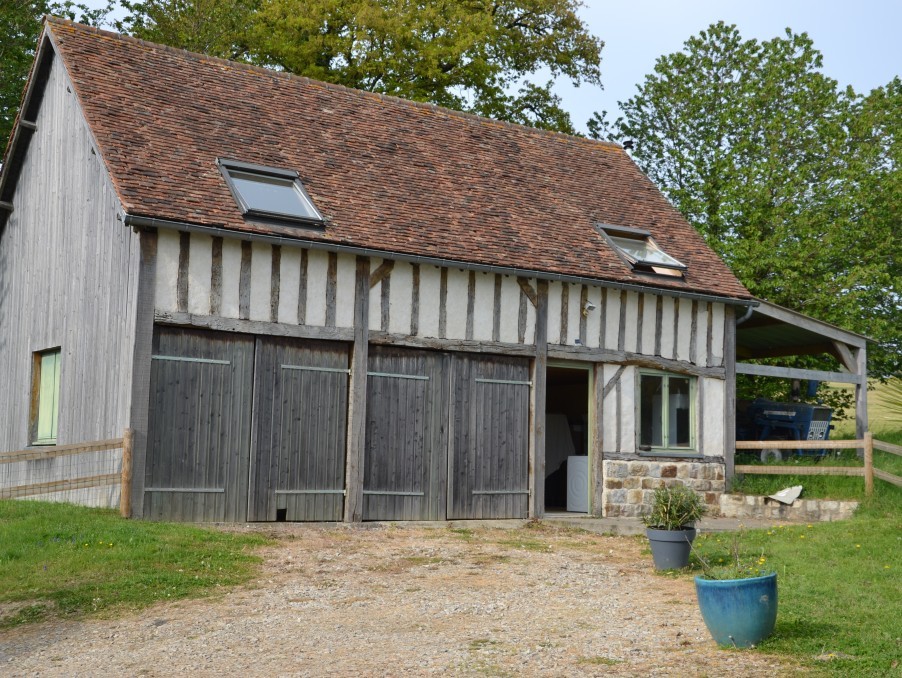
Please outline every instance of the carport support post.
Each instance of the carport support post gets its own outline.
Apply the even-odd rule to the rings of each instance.
[[[731,306],[726,306],[724,320],[724,365],[725,369],[724,410],[724,457],[726,488],[729,492],[735,470],[736,430],[736,409],[737,405],[736,384],[736,325],[735,308]]]
[[[354,339],[352,351],[349,397],[346,472],[345,483],[346,490],[344,512],[344,522],[358,522],[362,521],[363,499],[363,470],[365,447],[366,415],[366,392],[367,384],[370,269],[369,259],[365,257],[357,257],[354,316]]]
[[[855,388],[856,406],[856,439],[860,440],[863,439],[868,429],[867,394],[867,368],[866,347],[862,346],[855,351],[856,369],[859,380],[856,384]]]
[[[533,518],[540,518],[544,516],[545,462],[545,445],[547,361],[547,310],[548,282],[543,280],[537,280],[537,291],[535,331],[536,354],[533,363],[531,404],[531,465],[529,516]]]

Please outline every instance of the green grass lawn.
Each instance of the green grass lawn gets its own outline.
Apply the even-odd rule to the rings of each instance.
[[[746,476],[736,489],[751,494],[770,494],[789,485],[801,484],[804,488],[803,496],[861,500],[862,504],[852,520],[749,531],[740,536],[741,551],[749,556],[764,556],[768,567],[778,572],[779,612],[775,634],[761,644],[762,651],[789,655],[815,668],[817,675],[856,676],[881,676],[902,675],[902,489],[875,478],[875,495],[865,500],[863,479],[826,476],[792,476],[791,467],[797,463],[789,460],[787,476]],[[696,541],[700,555],[714,564],[729,557],[732,535],[703,535]],[[875,452],[875,466],[902,477],[902,457]],[[821,460],[819,464],[862,465],[853,453]],[[902,445],[902,433],[882,433],[879,439]],[[693,559],[693,574],[702,571],[697,559]]]
[[[207,595],[223,587],[244,582],[252,576],[260,560],[253,551],[267,540],[255,535],[237,535],[185,525],[124,520],[113,511],[31,501],[0,501],[0,628],[43,619],[49,616],[74,616],[102,613],[113,608],[140,608],[158,601]]]

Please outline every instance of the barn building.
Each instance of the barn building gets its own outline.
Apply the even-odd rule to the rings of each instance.
[[[756,303],[725,265],[617,145],[532,129],[176,50],[53,18],[44,31],[0,179],[0,451],[106,439],[134,430],[131,514],[136,517],[193,521],[337,521],[539,517],[558,508],[609,516],[636,516],[654,488],[680,478],[717,503],[732,456],[737,316],[746,317]],[[118,488],[81,495],[88,503],[116,504]]]

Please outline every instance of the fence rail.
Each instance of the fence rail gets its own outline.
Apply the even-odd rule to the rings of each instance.
[[[122,449],[121,472],[91,475],[36,483],[0,487],[0,499],[21,498],[55,492],[101,487],[120,484],[120,512],[123,517],[130,517],[132,462],[132,430],[126,429],[122,438],[48,447],[33,448],[10,452],[0,453],[0,465],[22,462],[44,460],[89,453]]]
[[[792,466],[735,465],[734,469],[736,473],[771,475],[822,475],[864,477],[865,492],[869,497],[873,492],[873,481],[875,477],[902,488],[902,478],[873,466],[873,452],[874,448],[902,457],[902,446],[874,439],[872,432],[866,432],[863,439],[843,440],[812,440],[798,441],[794,440],[772,441],[736,441],[736,450],[795,449],[801,450],[842,449],[863,449],[864,467],[806,466]]]

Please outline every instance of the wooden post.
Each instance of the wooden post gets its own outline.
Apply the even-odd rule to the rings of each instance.
[[[349,400],[346,472],[345,476],[346,488],[344,515],[344,522],[358,522],[362,521],[363,501],[363,468],[365,448],[366,416],[366,399],[368,356],[369,302],[370,282],[370,263],[367,257],[357,257],[354,318],[354,339],[352,351]]]
[[[121,482],[120,511],[122,518],[129,518],[131,515],[131,492],[132,470],[132,442],[133,434],[131,429],[126,429],[124,433],[122,445]]]
[[[592,514],[598,517],[603,517],[604,462],[603,413],[604,383],[603,373],[604,367],[603,363],[595,363],[593,367],[594,375],[590,411],[593,417],[592,464],[591,478],[592,498],[590,509]]]
[[[530,484],[531,488],[529,514],[530,518],[540,518],[544,517],[545,501],[545,423],[547,364],[547,311],[548,283],[544,280],[538,280],[535,332],[536,358],[533,362],[531,405],[531,473]]]
[[[736,388],[736,325],[735,308],[731,306],[726,306],[724,316],[724,345],[723,349],[725,373],[724,424],[724,439],[725,491],[729,491],[731,487],[735,473],[736,427],[736,409],[737,405]]]
[[[867,497],[873,495],[874,483],[873,452],[873,435],[871,431],[866,431],[863,438],[864,448],[864,465],[865,493]]]
[[[866,347],[863,346],[855,351],[855,356],[857,368],[856,372],[859,379],[855,386],[856,410],[856,438],[863,439],[869,427],[867,407],[867,360]]]

